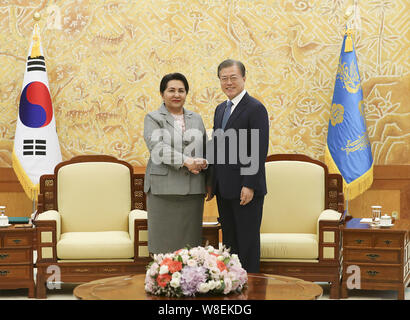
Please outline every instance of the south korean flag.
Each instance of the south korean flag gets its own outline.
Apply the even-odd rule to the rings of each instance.
[[[56,128],[55,119],[50,94],[45,59],[41,45],[38,24],[33,29],[33,34],[26,65],[17,119],[12,160],[13,168],[28,197],[32,200],[36,200],[38,192],[38,185],[40,176],[44,174],[49,174],[54,172],[54,168],[62,159]]]

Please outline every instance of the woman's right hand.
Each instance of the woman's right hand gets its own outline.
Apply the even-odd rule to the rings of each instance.
[[[183,165],[192,173],[195,174],[199,174],[202,169],[206,168],[207,164],[205,159],[198,159],[190,158],[186,158]]]
[[[199,173],[199,171],[196,164],[194,159],[189,157],[190,158],[186,158],[183,165],[184,166],[192,173],[197,174]]]

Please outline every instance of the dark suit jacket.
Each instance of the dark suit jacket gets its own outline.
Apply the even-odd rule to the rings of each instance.
[[[212,188],[213,194],[215,194],[217,185],[221,196],[228,199],[240,198],[241,189],[244,185],[254,190],[254,196],[262,196],[267,193],[265,171],[265,162],[267,155],[269,143],[269,127],[268,114],[266,109],[261,102],[246,93],[232,113],[225,127],[225,134],[229,135],[235,132],[237,137],[236,150],[232,143],[225,139],[225,151],[217,147],[217,140],[221,138],[218,133],[221,129],[223,115],[226,107],[226,101],[218,105],[215,111],[213,128],[214,132],[212,139],[215,157],[213,162],[212,175]],[[258,169],[256,173],[251,175],[243,175],[240,168],[245,168],[250,166],[250,164],[240,163],[240,153],[245,151],[248,156],[251,157],[252,144],[251,133],[251,129],[258,129],[259,133],[258,146],[252,146],[259,150],[251,159],[252,162],[257,161]],[[236,154],[237,163],[228,163],[229,153]],[[239,139],[239,133],[240,129],[244,129],[246,139]],[[226,164],[218,164],[218,159],[222,161],[221,156],[224,156]]]

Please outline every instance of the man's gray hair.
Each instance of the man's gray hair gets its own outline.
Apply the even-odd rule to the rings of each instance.
[[[217,71],[218,79],[219,77],[220,71],[225,68],[230,67],[236,65],[240,70],[243,78],[245,75],[246,71],[245,67],[243,63],[237,60],[230,59],[226,59],[228,60],[225,60],[219,64]]]

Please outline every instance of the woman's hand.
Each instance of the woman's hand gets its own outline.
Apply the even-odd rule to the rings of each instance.
[[[196,163],[194,158],[189,158],[191,157],[187,158],[186,158],[183,165],[192,173],[194,174],[198,174],[201,170],[199,165],[197,164]]]
[[[186,158],[183,165],[192,173],[195,174],[199,174],[201,171],[202,170],[207,168],[207,164],[208,165],[206,160],[201,158]]]

